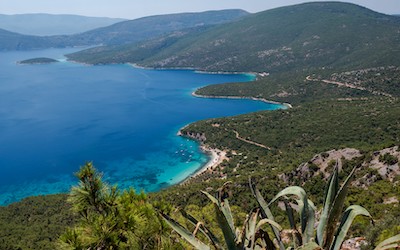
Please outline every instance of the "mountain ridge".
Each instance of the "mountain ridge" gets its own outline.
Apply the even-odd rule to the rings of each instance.
[[[39,36],[33,36],[18,34],[14,32],[8,33],[3,32],[0,42],[0,50],[18,50],[37,49],[55,47],[87,46],[104,44],[115,45],[119,45],[129,43],[135,43],[155,38],[164,34],[195,27],[204,27],[233,21],[249,14],[242,10],[234,9],[232,10],[210,11],[195,13],[189,13],[162,15],[146,17],[117,23],[113,25],[96,29],[82,33],[66,36],[68,35],[47,36],[43,37]]]
[[[14,14],[12,15],[0,14],[0,28],[25,35],[41,36],[62,35],[70,35],[87,31],[97,28],[108,26],[126,20],[122,18],[94,17],[83,16],[79,15],[63,14],[32,13],[31,13],[27,14]]]
[[[364,7],[353,4],[337,2],[314,2],[273,9],[253,14],[234,22],[218,26],[202,33],[197,33],[183,37],[157,51],[152,51],[151,56],[137,60],[134,53],[143,53],[146,48],[146,44],[141,44],[142,48],[131,46],[126,52],[123,61],[107,57],[115,51],[125,52],[119,48],[103,48],[104,56],[96,50],[96,58],[103,63],[136,63],[142,66],[158,68],[192,68],[209,71],[245,71],[272,72],[292,70],[303,68],[320,68],[347,67],[356,68],[362,66],[390,65],[399,63],[398,58],[400,35],[399,27],[400,23],[400,18],[375,12]],[[68,56],[74,60],[89,63],[90,50]],[[134,60],[129,60],[130,54]]]

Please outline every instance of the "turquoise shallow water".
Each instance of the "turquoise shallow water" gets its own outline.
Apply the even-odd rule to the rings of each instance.
[[[199,74],[192,71],[174,70],[146,70],[134,68],[128,65],[88,66],[67,62],[48,65],[16,65],[16,61],[42,56],[58,59],[64,59],[62,55],[77,49],[53,49],[24,52],[0,52],[0,169],[0,205],[8,204],[28,196],[66,192],[77,182],[73,175],[86,161],[93,161],[96,167],[102,171],[106,180],[123,188],[134,187],[138,190],[153,191],[180,182],[207,162],[209,157],[199,150],[197,142],[176,136],[178,129],[190,122],[202,119],[240,114],[260,110],[282,108],[278,105],[246,100],[213,99],[195,98],[191,96],[191,92],[204,85],[228,82],[250,81],[254,76],[242,74],[229,75]]]

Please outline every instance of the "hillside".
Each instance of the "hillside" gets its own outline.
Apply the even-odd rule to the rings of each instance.
[[[114,45],[118,44],[135,43],[155,38],[159,36],[184,29],[198,27],[207,27],[236,20],[249,14],[242,10],[222,10],[220,11],[210,11],[198,13],[187,13],[153,16],[117,23],[113,25],[73,35],[44,36],[46,37],[22,35],[14,32],[9,32],[5,30],[0,31],[0,50],[22,50],[37,49],[55,47],[65,47],[106,44],[110,44]]]
[[[400,18],[374,12],[368,9],[353,4],[334,2],[317,2],[279,8],[250,15],[240,20],[213,28],[204,32],[185,36],[165,46],[160,46],[159,50],[140,60],[135,57],[135,53],[139,53],[135,46],[122,48],[103,48],[103,53],[94,50],[98,61],[114,63],[137,63],[143,66],[161,68],[193,68],[211,71],[242,71],[275,72],[293,70],[330,68],[352,69],[356,68],[399,64],[400,44],[400,35],[399,30]],[[90,62],[91,50],[69,56],[74,60]],[[125,57],[121,59],[112,57],[112,51],[125,52]]]
[[[41,37],[35,36],[24,35],[12,32],[2,29],[0,29],[0,51],[3,50],[21,50],[25,49],[44,48],[51,47],[52,43],[45,38]]]
[[[127,19],[116,18],[94,17],[90,17],[74,15],[63,15],[41,14],[26,14],[8,15],[0,14],[0,28],[14,32],[29,35],[40,36],[63,35],[68,35],[85,32],[94,29],[111,25],[125,20]]]
[[[82,41],[91,44],[106,44],[111,45],[133,43],[150,39],[166,34],[184,29],[195,27],[213,25],[225,23],[235,20],[247,15],[249,14],[242,10],[222,10],[220,11],[209,11],[197,13],[189,13],[173,14],[153,16],[136,19],[118,23],[107,27],[97,29],[70,37],[71,40]]]

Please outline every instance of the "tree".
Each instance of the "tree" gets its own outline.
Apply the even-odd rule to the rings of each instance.
[[[110,186],[102,181],[102,175],[96,170],[91,162],[84,164],[76,175],[79,180],[78,186],[73,187],[68,200],[72,205],[74,211],[80,215],[80,222],[75,228],[67,230],[60,238],[60,247],[67,249],[95,249],[99,250],[108,249],[181,249],[181,245],[172,242],[165,227],[165,222],[161,220],[156,212],[154,207],[143,192],[138,194],[132,189],[121,192],[116,186]],[[155,205],[167,213],[171,210],[171,206],[160,201]]]

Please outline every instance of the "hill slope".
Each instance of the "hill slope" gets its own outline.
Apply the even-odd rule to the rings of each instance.
[[[101,28],[78,34],[68,36],[64,35],[60,36],[48,36],[44,37],[23,35],[12,32],[1,31],[0,50],[22,50],[55,47],[81,46],[90,45],[107,44],[111,45],[141,42],[150,39],[169,33],[183,29],[197,27],[204,27],[233,21],[249,14],[242,10],[222,10],[220,11],[210,11],[198,13],[188,13],[152,16],[118,23],[107,27]]]
[[[12,32],[2,29],[0,29],[0,50],[17,50],[29,48],[40,48],[51,47],[51,43],[46,38],[35,36],[24,35]]]
[[[85,41],[90,44],[107,44],[111,45],[120,44],[133,43],[157,37],[161,35],[180,30],[193,27],[212,25],[230,22],[249,14],[242,10],[222,10],[220,11],[209,11],[198,13],[189,13],[173,14],[153,16],[122,22],[106,27],[97,29],[80,34],[71,37],[72,40],[81,41]]]
[[[334,2],[316,2],[274,9],[247,16],[241,20],[216,27],[202,33],[196,33],[182,38],[167,46],[160,46],[158,52],[140,61],[136,60],[131,48],[113,49],[126,52],[125,61],[118,61],[109,56],[111,50],[104,49],[104,54],[96,54],[97,58],[102,58],[102,62],[134,62],[145,66],[161,68],[188,67],[212,71],[267,71],[271,72],[310,68],[355,68],[367,66],[399,64],[400,46],[400,18],[374,12],[368,9],[353,4]],[[72,56],[74,60],[84,61],[89,53]],[[129,55],[133,55],[133,60],[129,60]]]
[[[90,17],[74,15],[63,15],[41,14],[29,14],[7,15],[0,14],[0,28],[22,34],[40,36],[63,35],[69,35],[71,34],[80,33],[94,29],[111,25],[125,20],[127,19],[99,17]]]

